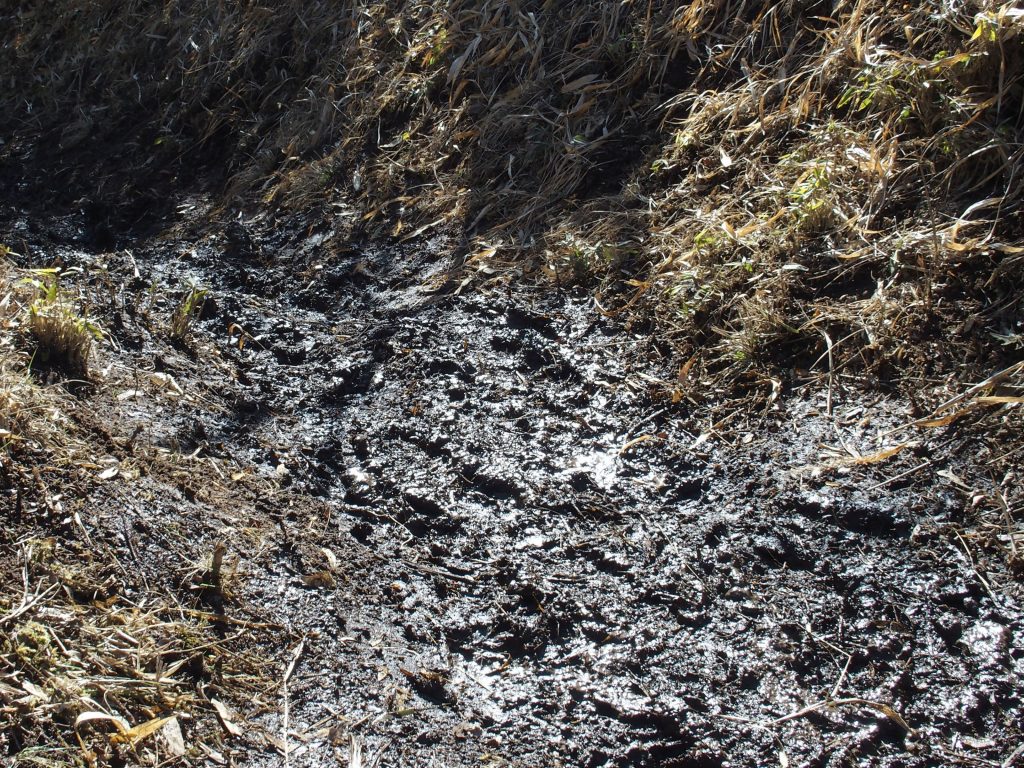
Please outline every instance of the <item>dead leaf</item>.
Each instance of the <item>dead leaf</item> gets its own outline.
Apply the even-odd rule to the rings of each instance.
[[[50,695],[34,684],[26,680],[27,681],[22,681],[22,689],[30,695],[25,699],[19,699],[19,702],[23,701],[27,703],[31,702],[35,699],[44,702],[50,701]]]
[[[242,731],[234,721],[235,717],[234,713],[225,705],[216,699],[211,699],[210,702],[214,709],[222,726],[230,735],[237,736],[241,735]]]
[[[338,561],[337,557],[333,551],[326,547],[322,547],[321,550],[327,560],[330,571],[336,571],[338,567]]]
[[[170,390],[174,393],[179,395],[183,394],[183,390],[172,375],[160,372],[150,373],[150,376],[153,382]]]
[[[130,729],[129,724],[122,718],[99,711],[87,711],[79,714],[75,721],[75,727],[76,731],[81,725],[91,722],[109,722],[113,724],[120,734],[127,733]]]
[[[479,737],[483,731],[482,727],[477,723],[468,721],[464,721],[456,725],[452,732],[455,738],[464,740]]]
[[[334,746],[340,746],[345,739],[346,732],[348,728],[348,724],[336,723],[328,729],[327,736],[328,742]]]
[[[134,745],[151,735],[162,729],[167,722],[174,717],[167,717],[155,718],[146,722],[131,728],[128,731],[111,736],[111,743],[128,743]]]
[[[206,755],[209,760],[219,765],[227,765],[227,759],[218,751],[214,750],[200,742],[199,746]]]
[[[655,435],[649,434],[644,434],[625,443],[619,451],[620,456],[626,454],[630,449],[639,444],[656,438]]]
[[[449,84],[455,81],[458,77],[467,60],[474,54],[482,39],[481,35],[477,34],[465,51],[454,60],[449,70],[446,82]]]
[[[186,753],[186,749],[180,725],[176,716],[171,716],[163,726],[160,734],[167,752],[174,757],[181,757]]]
[[[583,87],[592,83],[599,79],[600,75],[596,74],[588,74],[575,79],[561,87],[561,91],[563,94],[573,92],[582,89]]]
[[[966,414],[970,409],[969,407],[955,412],[944,417],[932,419],[925,419],[913,423],[917,426],[931,428],[936,428],[948,426]]]
[[[350,746],[349,768],[362,768],[362,745],[358,738],[352,734]]]
[[[875,453],[864,456],[859,456],[852,460],[851,463],[859,465],[880,463],[896,455],[906,448],[910,444],[904,443],[890,448],[879,451]]]
[[[678,375],[679,382],[685,382],[689,376],[690,371],[697,359],[698,354],[694,354],[681,366]]]
[[[867,704],[883,714],[906,731],[912,734],[914,731],[898,712],[888,705],[880,703],[867,702]]]

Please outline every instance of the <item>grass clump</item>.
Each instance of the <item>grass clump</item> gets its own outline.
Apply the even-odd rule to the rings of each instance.
[[[59,282],[59,271],[54,269],[34,270],[31,277],[26,278],[25,282],[35,289],[36,296],[29,306],[29,319],[28,328],[36,343],[34,365],[57,368],[72,376],[86,378],[93,341],[103,339],[103,332],[96,322],[78,313],[69,295],[61,289]]]
[[[180,342],[185,340],[190,333],[195,323],[201,315],[207,298],[208,290],[192,286],[184,295],[182,299],[172,313],[170,324],[170,335],[173,340]]]
[[[29,313],[25,308],[25,283],[16,284],[12,273],[0,260],[0,362],[0,456],[36,449],[40,446],[60,442],[66,426],[66,393],[61,388],[42,387],[29,372],[31,359],[22,349],[21,338]]]

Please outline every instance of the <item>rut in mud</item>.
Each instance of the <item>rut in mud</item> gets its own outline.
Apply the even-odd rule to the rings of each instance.
[[[918,766],[1012,759],[1019,740],[1024,649],[1017,590],[994,588],[962,544],[963,496],[930,472],[887,481],[929,458],[947,463],[960,447],[954,434],[924,442],[879,470],[823,455],[823,445],[856,447],[908,418],[902,404],[836,392],[830,416],[824,391],[787,390],[757,418],[715,425],[661,395],[671,372],[656,345],[597,312],[586,291],[463,291],[447,280],[444,239],[399,248],[357,247],[326,229],[310,231],[270,221],[231,225],[227,236],[193,237],[188,225],[108,253],[93,252],[78,239],[76,221],[57,222],[48,233],[13,215],[8,230],[26,244],[25,266],[60,261],[99,282],[110,274],[135,286],[110,319],[112,343],[101,353],[105,385],[83,395],[104,419],[113,443],[188,457],[176,486],[148,477],[96,498],[98,511],[84,524],[132,553],[131,560],[155,583],[168,580],[167,528],[183,527],[196,554],[223,540],[238,569],[237,593],[221,608],[228,617],[245,605],[267,620],[257,640],[289,669],[285,698],[235,702],[249,723],[244,737],[223,748],[240,764],[355,765],[404,766],[848,765]],[[171,345],[152,331],[153,296],[192,282],[209,288],[207,304],[188,344]],[[208,488],[231,486],[217,462],[229,462],[257,494],[243,504]],[[154,390],[154,380],[194,396],[181,401]]]

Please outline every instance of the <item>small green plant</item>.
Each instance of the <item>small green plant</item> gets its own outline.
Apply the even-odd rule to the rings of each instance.
[[[800,176],[787,195],[788,205],[795,215],[800,228],[806,230],[818,230],[835,220],[835,203],[832,192],[832,178],[833,172],[830,164],[818,162],[814,164]]]
[[[694,253],[706,258],[712,257],[717,255],[723,244],[724,239],[722,235],[710,228],[701,229],[694,237],[693,242]]]
[[[563,235],[557,254],[549,252],[553,259],[550,267],[551,273],[558,281],[567,280],[575,284],[587,284],[601,273],[616,269],[630,254],[629,249],[620,244],[587,241],[570,233]]]
[[[189,335],[196,321],[200,316],[209,291],[193,286],[184,296],[181,302],[171,315],[170,334],[173,340],[182,341]]]
[[[447,39],[448,35],[446,28],[440,28],[435,34],[432,44],[424,56],[422,64],[425,68],[429,68],[433,67],[441,62],[448,47]]]
[[[61,288],[59,282],[59,269],[41,269],[32,271],[34,276],[22,281],[34,288],[37,295],[29,307],[29,328],[37,343],[35,358],[36,363],[61,368],[70,375],[83,376],[87,375],[92,342],[103,338],[103,332],[93,320],[82,316],[76,311],[71,300]]]
[[[905,121],[909,116],[914,105],[915,96],[923,85],[924,69],[900,60],[885,59],[864,67],[854,78],[853,82],[844,92],[836,105],[840,108],[849,107],[852,111],[861,113],[874,109],[889,111],[899,107],[901,121]]]

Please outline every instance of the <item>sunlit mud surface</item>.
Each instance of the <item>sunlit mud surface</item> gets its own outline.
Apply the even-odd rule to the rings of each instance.
[[[993,588],[954,532],[966,509],[962,493],[932,476],[884,482],[921,461],[910,454],[872,472],[837,460],[824,446],[871,451],[871,439],[908,418],[902,404],[837,392],[831,417],[824,392],[789,388],[757,418],[717,424],[665,396],[678,373],[658,348],[597,312],[585,291],[456,288],[446,240],[386,248],[348,243],[327,224],[310,229],[261,219],[202,236],[185,208],[184,223],[150,238],[100,251],[72,218],[42,224],[8,210],[4,233],[24,266],[80,267],[95,296],[112,294],[103,318],[111,339],[97,354],[98,386],[85,394],[116,441],[183,458],[177,484],[143,474],[109,497],[87,526],[121,533],[138,566],[159,583],[175,560],[160,532],[185,523],[197,555],[222,539],[239,573],[224,614],[262,618],[253,638],[281,659],[282,688],[235,702],[248,727],[225,752],[241,765],[335,766],[793,766],[1002,764],[1019,744],[1024,643],[1016,589]],[[207,306],[185,343],[171,343],[162,329],[181,291],[193,283],[209,290]],[[232,481],[263,489],[252,504],[230,504]]]

